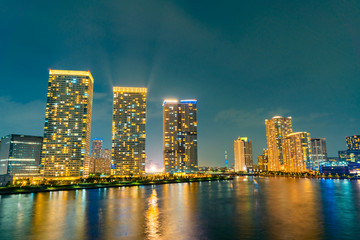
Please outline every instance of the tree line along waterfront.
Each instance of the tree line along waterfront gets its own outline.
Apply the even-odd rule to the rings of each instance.
[[[15,194],[41,192],[56,191],[68,190],[91,189],[97,188],[120,187],[125,187],[147,185],[167,184],[178,183],[186,183],[208,181],[233,180],[233,176],[205,174],[153,174],[155,175],[141,176],[111,176],[103,177],[94,175],[87,178],[57,179],[47,179],[45,178],[32,182],[28,179],[23,179],[15,181],[11,186],[10,182],[6,187],[0,187],[0,195],[5,194]]]

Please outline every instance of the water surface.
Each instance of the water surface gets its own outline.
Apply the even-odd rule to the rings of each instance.
[[[51,192],[17,195],[0,195],[0,239],[170,239],[359,239],[360,229],[360,181],[283,178],[239,177],[229,181],[190,183],[182,183],[148,186]]]

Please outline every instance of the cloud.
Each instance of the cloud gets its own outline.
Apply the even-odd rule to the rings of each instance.
[[[300,122],[304,122],[308,123],[316,121],[314,120],[324,119],[328,118],[330,114],[328,113],[314,113],[310,114],[306,116],[298,116],[300,117],[295,116],[297,121]],[[321,123],[324,123],[322,120]]]
[[[1,114],[0,123],[0,132],[1,136],[9,134],[22,134],[43,135],[43,130],[44,124],[46,103],[38,100],[32,101],[27,103],[23,103],[17,102],[7,97],[0,97],[0,110]]]
[[[215,117],[215,122],[221,122],[233,124],[237,125],[240,127],[251,127],[260,126],[264,125],[264,121],[276,115],[280,115],[287,116],[290,112],[289,110],[281,108],[270,110],[266,110],[262,108],[258,108],[253,110],[248,111],[237,109],[232,108],[232,109],[223,110],[217,113]]]

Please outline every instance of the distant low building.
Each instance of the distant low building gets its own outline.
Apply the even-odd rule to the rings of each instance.
[[[1,138],[0,157],[0,175],[6,174],[18,178],[22,178],[35,177],[39,176],[40,170],[41,151],[42,147],[43,138],[38,136],[21,135],[15,134],[11,134]]]
[[[360,150],[345,150],[341,151],[338,151],[338,152],[339,158],[338,156],[340,163],[341,161],[348,162],[360,162]]]
[[[263,149],[263,154],[259,156],[258,157],[258,169],[261,171],[268,171],[268,151],[267,149]]]
[[[339,161],[350,162],[360,162],[360,135],[356,135],[352,136],[344,137],[346,138],[347,150],[338,151]]]
[[[105,149],[100,151],[100,154],[95,155],[97,156],[92,156],[90,162],[90,174],[94,174],[109,175],[111,174],[111,150],[109,149]]]
[[[339,157],[327,157],[326,163],[327,162],[339,162]]]
[[[349,175],[349,167],[347,166],[329,166],[321,165],[320,168],[320,173],[327,175],[331,174],[332,175],[336,175],[336,174],[340,176],[343,175]]]
[[[12,176],[8,174],[3,174],[1,175],[0,176],[0,187],[3,187],[7,185],[8,184],[12,184],[13,182],[13,176]]]
[[[349,173],[355,175],[360,175],[360,163],[348,163]]]
[[[95,173],[99,173],[105,175],[109,175],[111,174],[111,170],[110,165],[111,167],[111,150],[109,149],[104,149],[101,153],[101,157],[95,160]]]
[[[352,136],[345,137],[346,139],[347,146],[347,150],[354,151],[358,150],[359,152],[360,150],[360,135],[356,135]]]

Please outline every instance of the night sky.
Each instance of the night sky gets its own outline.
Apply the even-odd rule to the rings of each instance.
[[[42,135],[43,130],[48,79],[48,69],[90,70],[95,80],[92,128],[92,137],[103,137],[106,148],[111,146],[112,86],[148,87],[147,156],[162,167],[162,102],[164,98],[198,99],[198,122],[199,166],[223,166],[225,146],[229,152],[230,163],[233,163],[233,140],[239,136],[249,137],[253,141],[254,161],[266,145],[266,137],[264,120],[275,115],[293,116],[293,131],[307,131],[314,137],[323,137],[327,138],[328,156],[337,156],[337,151],[345,149],[345,136],[360,134],[359,126],[360,114],[359,104],[360,96],[360,1],[319,1],[193,1],[87,1],[0,1],[0,136],[12,133]]]

